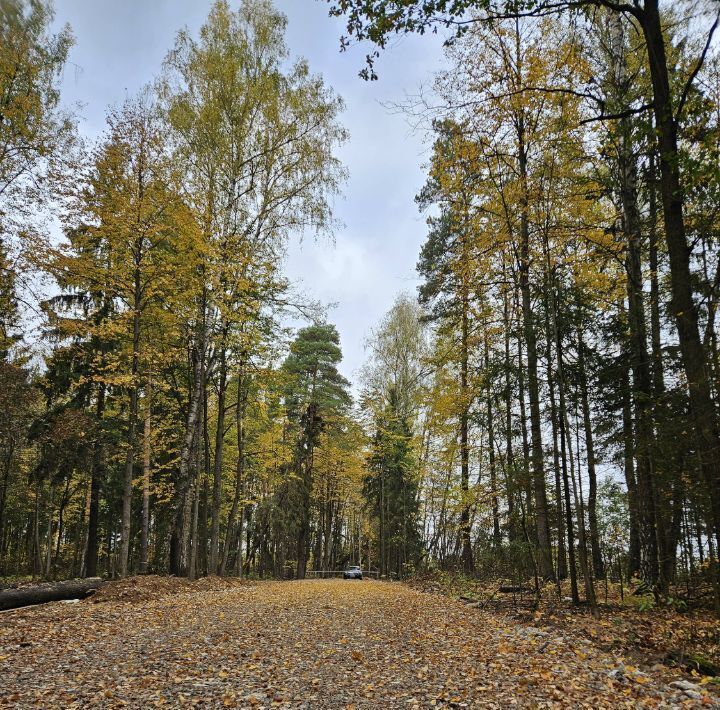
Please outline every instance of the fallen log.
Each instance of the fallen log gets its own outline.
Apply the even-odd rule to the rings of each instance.
[[[711,676],[716,676],[720,675],[720,668],[709,660],[697,654],[674,651],[670,651],[665,658],[665,662],[679,667],[690,672],[694,671],[702,675]]]
[[[105,583],[103,579],[96,577],[80,580],[67,581],[0,591],[0,611],[4,611],[17,608],[54,601],[73,599],[82,599],[89,596]]]
[[[523,586],[513,585],[504,585],[499,587],[499,592],[504,593],[532,593],[533,591],[531,588]]]

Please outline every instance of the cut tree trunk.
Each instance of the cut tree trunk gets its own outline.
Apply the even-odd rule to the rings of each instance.
[[[82,599],[89,596],[105,583],[101,578],[95,577],[77,581],[68,581],[17,589],[11,589],[0,592],[0,612],[21,607],[55,601],[71,599]]]

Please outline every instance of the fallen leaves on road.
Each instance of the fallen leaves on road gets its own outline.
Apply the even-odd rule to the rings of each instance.
[[[564,588],[559,596],[553,585],[547,584],[537,607],[532,591],[519,594],[503,594],[498,592],[500,582],[469,579],[461,576],[438,574],[429,574],[412,578],[407,584],[423,591],[460,598],[466,602],[466,608],[478,608],[503,614],[520,623],[529,624],[550,630],[557,629],[575,638],[583,638],[599,650],[628,657],[635,663],[652,666],[657,664],[680,665],[687,670],[693,669],[693,665],[720,668],[720,625],[714,611],[707,609],[697,609],[681,612],[665,607],[656,607],[642,612],[639,607],[640,598],[632,596],[632,590],[626,590],[623,604],[617,585],[609,585],[608,596],[602,595],[598,619],[593,618],[585,607],[574,607],[566,598],[570,591]]]
[[[125,579],[111,582],[103,586],[91,597],[91,601],[95,603],[113,601],[125,601],[142,602],[184,592],[201,591],[215,591],[228,589],[251,584],[251,582],[234,578],[223,578],[215,576],[205,577],[192,581],[186,578],[153,575],[129,577]]]
[[[650,674],[629,666],[622,658],[560,632],[519,624],[505,616],[477,609],[468,610],[458,601],[385,582],[348,583],[337,579],[300,582],[273,582],[176,594],[134,603],[116,599],[108,603],[53,604],[7,613],[0,623],[0,705],[27,708],[121,707],[364,708],[463,707],[697,707],[715,702],[700,686],[670,687]]]

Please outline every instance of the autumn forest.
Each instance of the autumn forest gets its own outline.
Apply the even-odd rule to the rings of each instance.
[[[199,32],[180,29],[149,86],[107,110],[105,131],[98,139],[83,134],[78,117],[61,102],[62,78],[75,37],[46,0],[0,0],[0,586],[90,578],[115,580],[142,575],[287,580],[323,577],[354,564],[377,578],[461,595],[466,584],[538,610],[549,601],[598,619],[612,604],[671,614],[720,614],[720,350],[716,318],[720,293],[720,61],[717,2],[441,0],[327,0],[324,11],[340,21],[336,61],[359,42],[368,52],[356,82],[383,83],[383,60],[401,37],[440,33],[445,39],[441,70],[391,108],[426,138],[425,182],[415,199],[423,243],[416,259],[417,288],[399,290],[363,343],[365,364],[351,379],[342,374],[344,338],[329,306],[307,295],[284,271],[288,245],[300,240],[331,240],[343,227],[334,213],[348,176],[338,150],[349,141],[341,95],[286,43],[287,18],[268,0],[216,0]],[[704,662],[711,677],[720,641],[716,629]]]

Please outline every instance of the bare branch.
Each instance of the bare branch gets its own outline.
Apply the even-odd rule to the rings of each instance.
[[[712,41],[713,36],[717,28],[720,21],[720,12],[719,10],[709,32],[705,45],[696,65],[687,80],[684,87],[675,117],[675,122],[679,121],[690,91],[692,85],[704,63]]]
[[[584,125],[592,122],[610,120],[617,120],[630,117],[634,115],[637,115],[653,108],[655,104],[649,103],[636,108],[627,109],[625,111],[613,114],[603,114],[582,120],[579,124]]]

